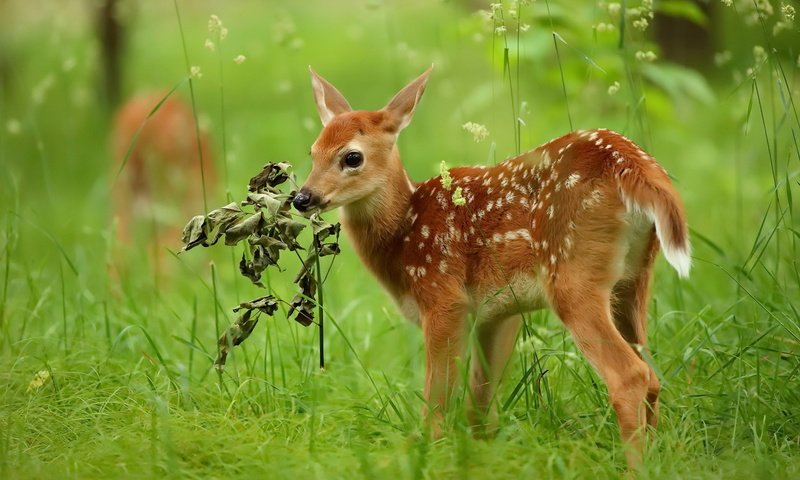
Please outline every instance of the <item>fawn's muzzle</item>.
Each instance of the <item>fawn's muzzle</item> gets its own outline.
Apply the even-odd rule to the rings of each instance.
[[[300,212],[304,212],[313,207],[317,204],[319,200],[317,196],[316,196],[307,189],[303,188],[296,194],[292,202],[294,207]]]

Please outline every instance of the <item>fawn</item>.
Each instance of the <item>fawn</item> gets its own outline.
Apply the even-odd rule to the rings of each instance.
[[[115,115],[110,140],[114,163],[112,168],[113,214],[117,222],[117,237],[124,245],[136,239],[147,238],[155,252],[153,261],[156,268],[161,265],[162,245],[178,245],[180,241],[180,229],[175,227],[182,219],[203,206],[203,180],[207,186],[214,185],[216,177],[208,135],[201,132],[198,144],[192,107],[176,97],[170,96],[159,105],[166,93],[138,94],[122,105]],[[203,176],[200,165],[201,157],[203,164]]]
[[[419,183],[412,182],[403,167],[396,143],[399,132],[409,123],[423,93],[431,68],[405,87],[380,111],[353,111],[341,93],[311,69],[313,93],[324,128],[311,148],[312,172],[292,202],[298,211],[342,207],[342,222],[361,259],[393,297],[405,315],[422,326],[426,351],[425,400],[436,433],[457,376],[456,361],[466,344],[468,312],[475,314],[478,345],[471,367],[472,419],[490,410],[493,394],[514,346],[524,312],[550,306],[569,330],[584,355],[604,379],[619,425],[629,465],[640,462],[645,425],[656,426],[660,385],[653,369],[643,359],[639,350],[646,348],[646,313],[651,270],[660,245],[679,276],[687,277],[690,267],[690,246],[682,203],[663,168],[626,137],[605,129],[576,131],[491,167],[470,166],[450,169],[451,186],[438,177]],[[463,207],[454,203],[454,188],[462,188]]]

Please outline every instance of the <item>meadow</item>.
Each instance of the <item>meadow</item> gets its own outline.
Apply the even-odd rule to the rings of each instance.
[[[311,93],[308,65],[335,84],[356,108],[380,109],[401,86],[435,64],[424,98],[399,142],[405,165],[416,182],[437,175],[443,159],[449,166],[492,164],[575,129],[603,127],[619,131],[640,144],[666,167],[686,205],[694,251],[691,278],[681,280],[660,256],[657,262],[649,311],[650,358],[662,381],[661,422],[650,443],[640,478],[800,478],[800,246],[800,36],[790,1],[713,2],[705,9],[687,1],[655,1],[657,14],[687,20],[706,30],[715,54],[702,67],[688,68],[668,59],[653,34],[660,17],[649,17],[650,2],[549,1],[488,3],[372,0],[288,2],[152,1],[120,3],[127,39],[122,87],[124,96],[146,90],[169,92],[194,105],[200,126],[211,135],[221,184],[209,187],[205,199],[210,209],[245,197],[247,182],[268,161],[290,161],[301,184],[310,170],[308,150],[321,128]],[[325,370],[318,367],[318,327],[302,327],[281,311],[263,318],[250,339],[231,353],[224,374],[213,369],[218,334],[235,318],[232,307],[266,293],[238,274],[239,250],[219,246],[177,254],[180,245],[159,245],[166,262],[156,271],[145,243],[120,248],[114,237],[110,197],[116,186],[108,140],[111,112],[100,96],[99,49],[90,1],[11,1],[1,4],[2,102],[0,106],[0,478],[616,478],[625,476],[625,457],[604,386],[552,312],[529,314],[499,395],[500,429],[493,439],[475,439],[457,410],[443,439],[430,440],[421,418],[424,359],[421,331],[406,320],[357,258],[345,236],[325,283]],[[292,299],[298,261],[288,257],[282,271],[270,269],[266,284],[278,297]],[[218,15],[227,31],[224,39],[207,28],[210,15]],[[486,127],[483,140],[463,128],[469,121]],[[124,276],[112,275],[120,261],[127,265]]]

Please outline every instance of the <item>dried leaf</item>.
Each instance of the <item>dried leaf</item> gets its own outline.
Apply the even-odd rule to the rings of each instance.
[[[317,214],[313,214],[310,219],[311,220],[312,228],[315,237],[318,241],[322,241],[332,235],[338,235],[340,230],[340,224],[331,224],[325,221]]]
[[[273,295],[268,295],[266,296],[260,297],[249,302],[244,302],[232,310],[235,312],[245,309],[251,310],[256,309],[270,316],[278,309],[278,301]]]
[[[330,255],[338,255],[340,252],[340,248],[338,243],[333,242],[321,245],[319,249],[319,256],[322,257]]]
[[[287,163],[270,163],[265,165],[260,173],[250,179],[248,191],[253,192],[260,192],[267,189],[275,187],[285,182],[289,177],[289,170],[291,169],[291,165]]]
[[[50,380],[51,376],[49,370],[41,370],[35,375],[29,384],[27,388],[26,393],[30,393],[39,389],[46,383]]]
[[[235,245],[249,236],[254,234],[260,228],[263,218],[263,217],[260,211],[226,229],[224,233],[225,235],[225,245]]]
[[[236,245],[244,241],[245,250],[239,265],[240,273],[257,286],[264,288],[260,280],[265,269],[273,265],[279,267],[280,253],[284,250],[303,250],[297,239],[308,223],[295,220],[291,204],[295,192],[283,192],[277,187],[289,180],[291,166],[286,163],[269,163],[263,167],[262,172],[250,179],[247,198],[239,204],[232,203],[212,211],[205,216],[196,216],[184,228],[182,239],[186,251],[200,244],[207,247],[215,244],[224,236],[226,245]],[[305,326],[313,324],[318,281],[314,274],[319,258],[340,253],[338,241],[341,225],[325,222],[317,213],[310,217],[313,239],[306,258],[294,281],[298,286],[299,291],[290,304],[289,316]],[[242,304],[233,311],[242,312],[219,340],[219,356],[215,363],[216,368],[223,369],[230,348],[239,344],[247,338],[255,327],[261,313],[271,315],[276,311],[279,300],[270,294]],[[242,207],[253,208],[253,213],[246,212]]]
[[[296,294],[292,301],[287,315],[291,317],[296,311],[297,313],[293,319],[304,326],[312,325],[314,316],[313,311],[316,304],[299,294]]]
[[[203,228],[206,217],[201,215],[199,215],[192,218],[185,226],[182,233],[182,243],[184,244],[183,251],[188,250],[202,243],[206,239]]]
[[[252,193],[248,195],[246,203],[254,205],[261,208],[265,208],[274,216],[281,212],[287,211],[287,204],[289,204],[290,194],[273,195],[264,193]]]

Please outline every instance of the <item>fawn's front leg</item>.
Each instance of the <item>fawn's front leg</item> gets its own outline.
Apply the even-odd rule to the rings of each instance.
[[[441,436],[441,424],[444,418],[458,374],[457,359],[462,353],[465,341],[466,331],[464,318],[465,310],[459,306],[449,306],[444,308],[440,306],[424,312],[422,316],[422,324],[426,355],[426,372],[424,394],[426,404],[423,410],[423,417],[430,422],[432,436],[437,438]]]
[[[469,420],[471,425],[479,434],[492,434],[497,427],[498,413],[494,395],[515,345],[518,332],[522,323],[522,315],[518,314],[509,317],[487,320],[477,326],[477,343],[474,356],[471,362],[471,405],[469,411]]]

